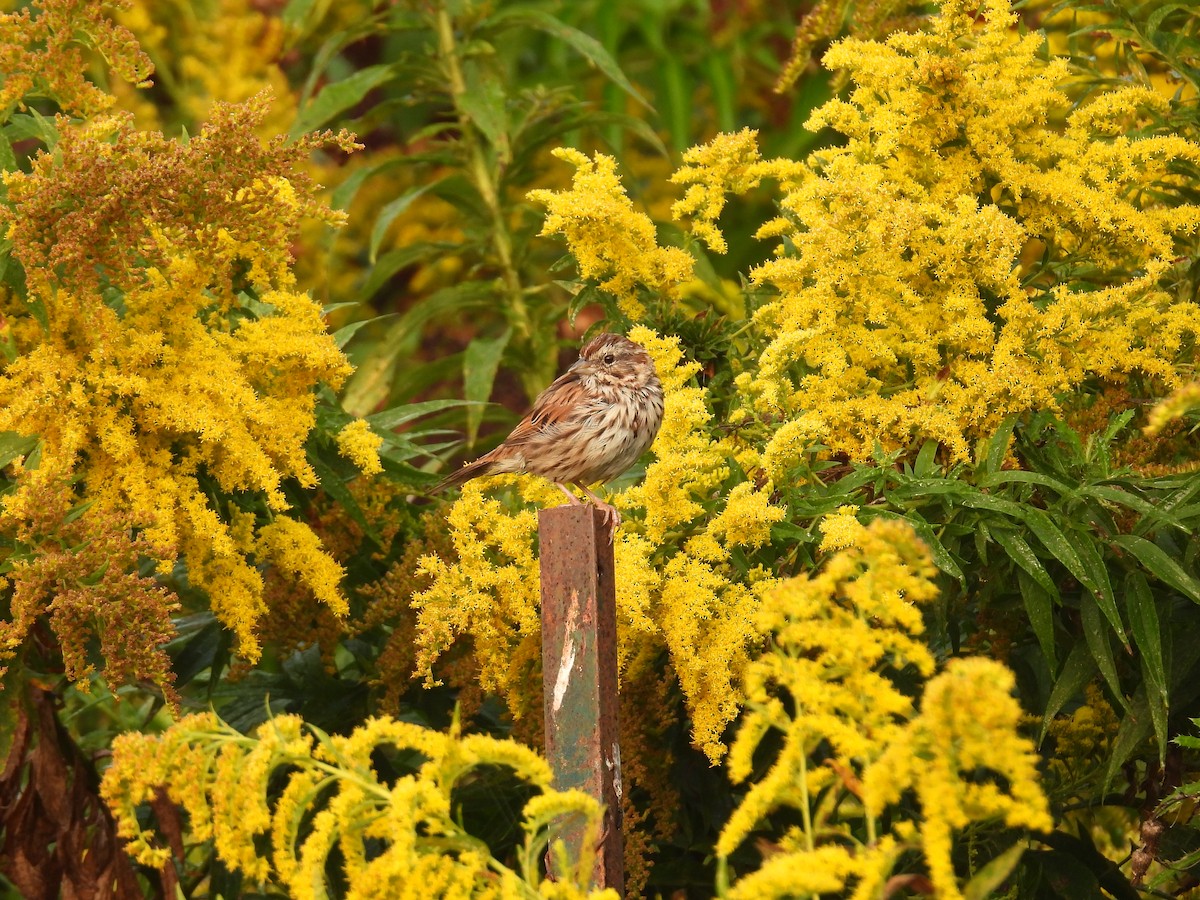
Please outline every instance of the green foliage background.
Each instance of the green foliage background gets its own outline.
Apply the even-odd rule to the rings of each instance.
[[[874,37],[919,26],[932,10],[920,4],[820,2],[797,61],[794,5],[768,2],[372,3],[366,2],[139,2],[112,14],[130,28],[155,64],[154,87],[139,92],[109,73],[99,41],[81,31],[94,78],[145,126],[186,141],[209,116],[212,103],[274,90],[271,116],[256,126],[264,136],[348,128],[366,147],[356,155],[314,150],[304,162],[348,221],[340,231],[308,225],[292,248],[300,283],[318,302],[355,371],[338,390],[322,384],[304,452],[321,485],[284,484],[292,515],[310,524],[343,567],[350,615],[342,621],[304,590],[267,577],[262,659],[248,663],[185,570],[154,574],[180,601],[168,644],[172,688],[134,679],[112,684],[94,671],[79,685],[65,678],[62,649],[43,624],[5,673],[3,745],[12,775],[35,752],[11,737],[49,695],[61,729],[39,732],[71,748],[78,778],[92,778],[117,733],[162,730],[172,689],[185,710],[213,709],[233,728],[247,733],[275,714],[292,713],[325,732],[342,735],[378,713],[444,730],[460,707],[469,728],[538,745],[538,722],[510,720],[502,701],[479,692],[468,646],[455,648],[431,689],[414,676],[412,593],[422,588],[418,556],[447,550],[441,500],[425,493],[445,466],[494,447],[592,327],[630,325],[611,299],[575,278],[559,244],[538,237],[543,212],[524,198],[530,188],[564,188],[566,175],[548,152],[562,143],[616,155],[631,195],[657,220],[661,244],[686,247],[697,259],[697,282],[684,302],[651,304],[649,325],[680,338],[723,423],[756,294],[743,280],[762,255],[752,231],[773,214],[767,199],[751,192],[721,219],[730,252],[713,257],[667,220],[674,191],[666,180],[686,148],[746,126],[759,128],[764,155],[798,158],[838,138],[801,127],[811,111],[846,87],[814,62],[832,39],[850,33]],[[1195,724],[1200,712],[1200,483],[1194,413],[1170,426],[1167,440],[1145,438],[1146,411],[1157,398],[1134,378],[1123,411],[1100,382],[1062,398],[1061,408],[1011,419],[977,447],[973,464],[950,463],[935,441],[860,463],[812,451],[778,495],[788,512],[756,559],[781,576],[811,571],[822,562],[820,522],[844,505],[859,506],[863,519],[904,519],[931,549],[941,596],[927,616],[929,646],[940,659],[976,652],[1008,664],[1039,751],[1059,830],[1034,842],[995,893],[1019,898],[1181,896],[1195,884],[1200,838],[1190,816],[1198,794]],[[630,872],[645,896],[709,896],[716,891],[715,837],[743,795],[694,748],[679,688],[660,659],[651,744],[631,796]],[[1170,95],[1168,111],[1145,132],[1200,140],[1200,15],[1187,4],[1152,0],[1070,0],[1021,8],[1023,27],[1046,28],[1053,50],[1071,57],[1073,101],[1111,84],[1144,83]],[[458,790],[459,816],[499,859],[518,852],[523,791],[508,779],[481,775]],[[61,99],[49,90],[22,109],[10,102],[0,130],[0,167],[28,172],[37,152],[55,148]],[[204,845],[188,847],[177,890],[186,897],[251,896],[251,889]],[[365,479],[338,451],[337,434],[358,416],[383,438],[381,478]],[[957,866],[970,875],[1012,841],[1000,828],[979,828],[961,845]],[[1200,301],[1200,260],[1194,239],[1169,288],[1180,300]],[[1093,746],[1069,748],[1064,724],[1085,708],[1100,722]],[[0,274],[13,297],[25,289],[21,266],[0,241]],[[27,437],[0,434],[4,466],[31,452]],[[258,503],[214,483],[206,487],[221,503]],[[32,551],[16,535],[4,535],[8,563]],[[767,843],[795,823],[780,812],[762,832]],[[151,870],[135,878],[148,895],[169,889]],[[920,870],[892,896],[921,896]],[[732,866],[753,867],[758,850],[743,847]],[[796,79],[779,93],[772,89],[790,62]],[[625,705],[634,712],[647,685],[633,685]],[[1194,346],[1178,366],[1194,380]],[[87,648],[101,674],[104,662],[96,639]],[[105,825],[90,819],[77,826],[93,835]],[[1200,199],[1194,180],[1179,201]],[[761,771],[778,747],[761,748]]]

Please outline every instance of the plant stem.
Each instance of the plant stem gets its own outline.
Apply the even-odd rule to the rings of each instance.
[[[490,159],[485,146],[486,136],[482,134],[462,107],[461,98],[467,94],[467,86],[458,55],[453,25],[450,15],[443,5],[436,14],[439,54],[460,125],[461,141],[467,152],[468,165],[466,171],[487,208],[491,221],[491,242],[500,270],[506,304],[505,314],[513,324],[519,337],[527,342],[539,343],[519,275],[513,260],[512,239],[505,216],[500,181],[501,164],[493,153]],[[542,366],[537,366],[524,370],[522,377],[527,394],[532,398],[544,384]],[[543,360],[549,355],[539,346],[532,346],[533,359]]]

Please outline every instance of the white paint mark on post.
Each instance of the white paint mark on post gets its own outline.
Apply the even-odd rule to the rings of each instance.
[[[565,629],[566,640],[555,682],[552,701],[552,709],[555,716],[559,713],[565,698],[576,656],[575,632],[578,628],[579,614],[579,592],[572,590]]]

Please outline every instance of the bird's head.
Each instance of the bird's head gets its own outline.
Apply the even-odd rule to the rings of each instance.
[[[640,388],[658,380],[652,359],[643,347],[621,335],[610,333],[603,333],[589,340],[581,350],[580,357],[569,369],[582,377],[591,378],[601,384],[620,384],[625,387]]]

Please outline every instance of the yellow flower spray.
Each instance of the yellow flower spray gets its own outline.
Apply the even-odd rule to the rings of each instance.
[[[101,791],[117,818],[119,832],[138,861],[156,867],[170,861],[171,850],[154,844],[154,834],[140,825],[137,808],[161,791],[187,812],[190,840],[213,840],[220,860],[255,884],[282,890],[298,900],[322,900],[334,890],[326,870],[337,849],[348,898],[388,897],[403,900],[479,897],[512,900],[540,897],[564,900],[616,900],[615,891],[588,889],[602,818],[602,807],[580,790],[554,791],[549,767],[534,751],[513,742],[479,735],[443,734],[387,718],[371,719],[346,736],[330,736],[289,715],[276,716],[249,735],[243,735],[210,713],[185,717],[159,737],[127,733],[114,742],[114,762],[104,775]],[[520,824],[526,838],[515,870],[493,857],[487,844],[464,829],[453,803],[453,792],[482,767],[505,767],[532,790]],[[572,856],[552,834],[553,827],[567,816],[584,823],[579,855]],[[381,775],[377,767],[381,753],[401,762],[410,756],[421,760],[396,778]],[[555,880],[543,879],[540,868],[547,850],[556,858]],[[265,842],[271,849],[264,854],[255,841]]]
[[[954,835],[970,823],[999,820],[1011,827],[1048,830],[1052,825],[1038,780],[1033,743],[1017,732],[1022,712],[1012,695],[1013,675],[996,661],[978,658],[954,659],[934,678],[934,659],[920,638],[923,627],[920,607],[936,597],[930,553],[906,524],[880,519],[863,528],[841,511],[839,529],[852,540],[815,574],[789,580],[767,595],[756,621],[770,639],[770,649],[752,662],[746,672],[747,709],[730,752],[729,775],[734,782],[748,781],[767,734],[778,731],[783,742],[768,772],[754,782],[721,833],[716,847],[725,895],[736,900],[843,892],[857,900],[876,897],[905,850],[920,848],[938,897],[959,898],[959,879],[949,856]],[[787,831],[760,868],[731,883],[731,855],[773,811],[783,808],[798,810],[803,826]],[[906,668],[928,680],[918,710],[893,679]],[[879,832],[881,816],[912,789],[920,810],[894,812],[889,833]],[[978,768],[999,774],[1005,787],[973,780]]]

